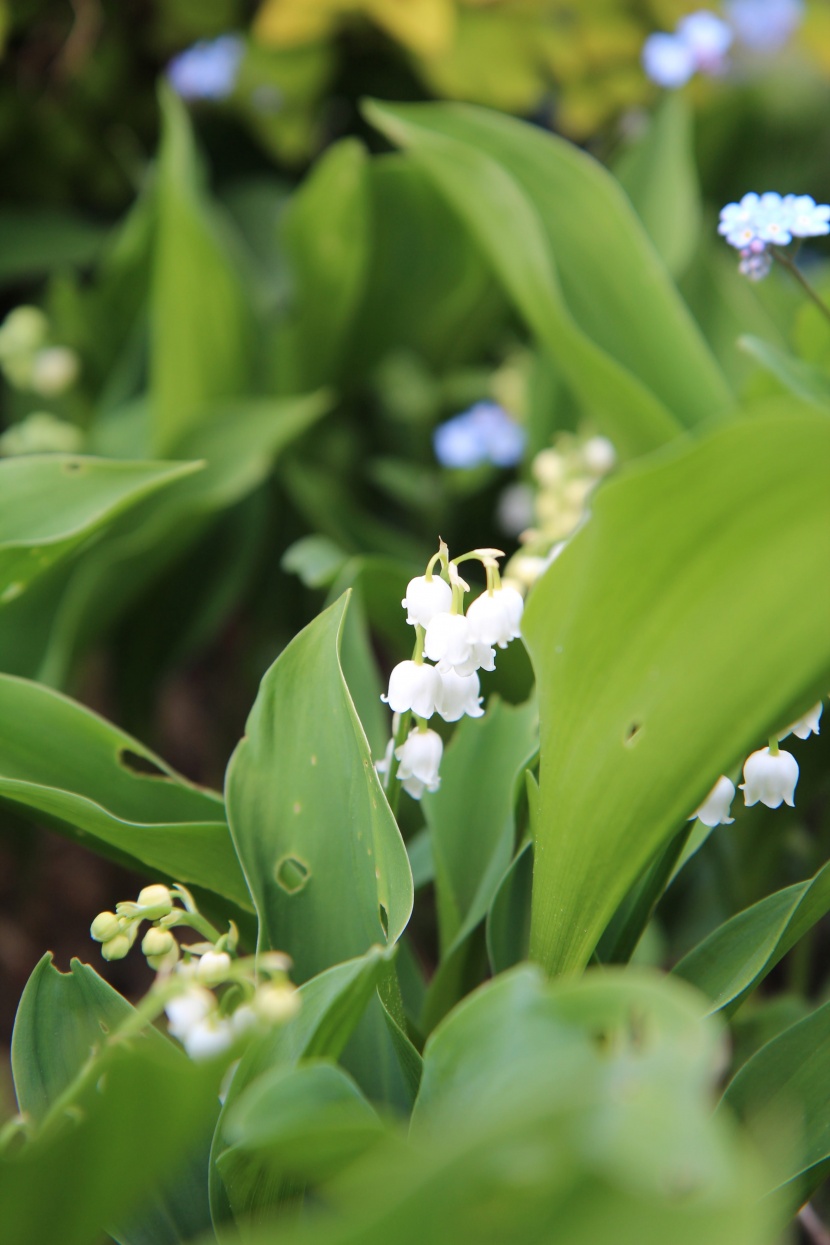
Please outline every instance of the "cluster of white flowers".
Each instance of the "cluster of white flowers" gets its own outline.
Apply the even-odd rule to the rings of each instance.
[[[149,997],[154,1015],[166,1012],[170,1034],[181,1042],[189,1056],[195,1060],[207,1059],[229,1048],[243,1034],[257,1026],[280,1023],[292,1018],[299,1005],[299,996],[287,976],[292,961],[281,952],[265,952],[256,957],[240,958],[237,954],[238,933],[232,921],[226,934],[220,934],[200,913],[190,892],[179,883],[171,889],[159,883],[144,888],[136,900],[117,904],[115,912],[103,911],[92,921],[91,936],[100,943],[103,957],[111,961],[124,958],[133,945],[143,921],[151,922],[141,944],[144,955],[159,975]],[[206,935],[206,941],[180,946],[172,932],[175,927],[190,927]]]
[[[791,734],[805,740],[812,734],[819,735],[819,725],[823,704],[819,702],[766,747],[751,753],[743,767],[744,782],[739,785],[744,794],[745,805],[749,807],[759,802],[774,809],[783,803],[793,808],[795,790],[799,775],[798,763],[792,754],[779,748],[777,742]],[[698,818],[705,826],[714,827],[720,824],[731,824],[735,820],[729,815],[736,790],[734,783],[726,776],[721,776],[707,797],[690,819]]]
[[[9,383],[16,388],[33,392],[45,397],[55,397],[61,395],[74,384],[79,372],[79,360],[75,352],[68,347],[49,343],[49,323],[44,313],[34,306],[23,305],[16,308],[8,314],[0,327],[0,367]]]
[[[519,635],[524,600],[516,588],[501,582],[498,569],[499,549],[477,549],[450,562],[447,547],[442,542],[438,553],[430,560],[425,575],[410,580],[402,604],[407,612],[407,622],[416,629],[414,656],[397,664],[391,673],[387,693],[381,698],[393,710],[393,737],[389,742],[384,759],[377,763],[378,772],[385,776],[387,788],[396,776],[409,795],[416,799],[440,786],[439,770],[443,749],[442,738],[425,724],[436,713],[447,722],[455,722],[465,715],[477,718],[483,714],[478,671],[495,669],[495,647],[504,648]],[[464,594],[470,590],[458,571],[459,563],[473,559],[480,561],[486,570],[488,588],[463,611]],[[406,715],[414,717],[416,725],[409,731]]]
[[[721,210],[718,231],[730,245],[739,250],[740,257],[739,271],[752,280],[760,280],[769,273],[774,254],[768,249],[772,246],[785,247],[794,240],[830,234],[830,205],[816,203],[811,196],[790,194],[782,196],[776,192],[755,193],[751,192],[744,195],[740,201],[728,204]]]
[[[514,485],[501,501],[500,514],[504,526],[518,536],[523,548],[509,561],[504,574],[527,591],[561,551],[565,542],[582,524],[588,516],[591,495],[601,481],[616,466],[617,454],[609,439],[598,435],[582,436],[564,432],[556,437],[554,445],[539,452],[533,461],[531,469],[536,487],[535,491],[524,485]]]

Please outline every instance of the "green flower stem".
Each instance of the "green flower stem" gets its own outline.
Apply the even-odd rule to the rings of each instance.
[[[400,785],[396,780],[399,766],[395,751],[404,742],[408,735],[412,717],[411,710],[401,714],[397,731],[394,738],[393,748],[388,771],[386,777],[385,789],[389,806],[396,817],[400,793]]]
[[[769,738],[769,751],[772,756],[776,756],[779,755],[779,741],[776,735]]]
[[[423,664],[424,654],[425,628],[416,623],[415,627],[416,637],[413,652],[412,660],[418,664]]]
[[[186,912],[175,909],[162,923],[163,927],[169,929],[175,927],[188,926],[200,933],[209,941],[215,944],[222,936],[221,932],[214,927],[204,916],[197,912]]]
[[[810,284],[789,255],[774,246],[770,248],[775,260],[785,268],[802,287],[806,294],[826,318],[830,321],[830,310]]]

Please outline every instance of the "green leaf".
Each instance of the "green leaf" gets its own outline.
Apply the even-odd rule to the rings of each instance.
[[[540,815],[536,825],[531,953],[553,973],[585,966],[602,931],[631,885],[705,797],[714,782],[824,690],[830,670],[827,566],[830,562],[830,425],[823,417],[785,411],[713,431],[697,441],[623,473],[597,493],[591,519],[537,585],[528,603],[523,628],[538,680],[541,722]]]
[[[203,190],[187,110],[169,87],[161,88],[162,134],[156,189],[157,224],[151,298],[151,336],[150,373],[152,408],[152,442],[156,452],[164,455],[199,423],[209,404],[245,392],[251,337],[249,306],[232,249]]]
[[[20,595],[31,581],[119,516],[152,494],[199,470],[199,463],[174,464],[111,462],[76,455],[25,456],[0,462],[0,606]]]
[[[101,248],[104,232],[100,226],[75,215],[45,209],[41,206],[32,206],[25,209],[7,207],[0,211],[0,284],[12,284],[47,275],[67,265],[84,265],[93,260]]]
[[[776,378],[784,388],[797,397],[825,411],[830,410],[830,375],[820,367],[792,356],[777,346],[752,335],[743,335],[737,344],[766,371]]]
[[[830,864],[820,869],[814,877],[778,891],[732,917],[709,935],[676,965],[672,972],[696,986],[711,999],[715,1009],[729,1008],[733,1012],[775,966],[830,909]]]
[[[328,148],[300,189],[293,196],[283,218],[283,236],[291,274],[293,293],[291,310],[278,344],[279,383],[282,392],[296,392],[334,381],[344,361],[347,336],[362,292],[369,250],[370,226],[366,179],[367,155],[360,141],[350,137]]]
[[[0,674],[0,801],[24,814],[50,823],[84,844],[94,843],[133,867],[206,888],[248,910],[252,905],[226,825],[221,797],[188,783],[140,743],[76,702],[42,685]]]
[[[488,912],[486,931],[488,956],[493,974],[499,974],[528,958],[529,944],[533,870],[532,841],[524,844],[511,862],[499,884]]]
[[[668,93],[652,116],[645,134],[632,146],[624,151],[612,170],[629,197],[657,251],[670,273],[678,276],[688,267],[697,247],[701,225],[700,191],[694,155],[692,114],[687,101],[681,93]]]
[[[371,103],[366,114],[385,134],[408,149],[467,223],[521,314],[556,360],[568,382],[624,456],[641,453],[671,439],[681,427],[730,410],[734,401],[724,378],[652,248],[623,192],[601,165],[569,143],[512,119],[463,105],[388,106]]]
[[[13,1038],[12,1055],[19,1106],[33,1122],[33,1137],[20,1148],[7,1150],[0,1161],[0,1188],[4,1217],[4,1240],[15,1245],[41,1245],[61,1223],[61,1240],[77,1245],[99,1241],[103,1227],[123,1245],[179,1245],[209,1224],[205,1182],[206,1158],[204,1141],[216,1116],[216,1092],[222,1068],[199,1068],[152,1027],[114,1048],[107,1039],[134,1014],[134,1009],[87,966],[73,960],[70,974],[57,973],[47,955],[36,968],[22,996]]]
[[[407,925],[412,905],[412,884],[406,851],[373,766],[370,751],[341,671],[338,650],[348,597],[343,597],[300,632],[265,675],[243,737],[230,762],[226,782],[228,815],[238,854],[250,886],[260,923],[260,947],[286,950],[293,956],[296,978],[302,982],[334,964],[366,952],[373,944],[394,943]],[[386,932],[381,917],[381,905],[386,912]]]
[[[723,1101],[754,1129],[766,1152],[765,1156],[772,1169],[769,1179],[769,1191],[782,1187],[791,1214],[806,1202],[830,1170],[830,1004],[826,1004],[761,1048],[738,1072],[727,1088]],[[792,1150],[782,1139],[794,1140]]]

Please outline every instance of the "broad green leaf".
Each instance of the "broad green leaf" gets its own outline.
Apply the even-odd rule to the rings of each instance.
[[[768,1160],[771,1164],[770,1190],[784,1186],[783,1192],[791,1215],[808,1199],[830,1170],[830,1004],[826,1004],[760,1049],[739,1071],[726,1089],[723,1101],[756,1129],[759,1140],[767,1142]],[[789,1136],[795,1141],[794,1154],[780,1140]]]
[[[237,1100],[224,1121],[224,1132],[229,1145],[217,1161],[217,1169],[225,1184],[236,1221],[256,1220],[281,1203],[301,1200],[306,1189],[334,1175],[382,1139],[384,1132],[380,1119],[348,1075],[333,1064],[315,1060],[296,1066],[278,1066],[256,1080]]]
[[[830,671],[830,591],[826,571],[830,558],[830,423],[820,416],[797,413],[782,412],[721,428],[620,475],[597,494],[591,520],[538,583],[528,604],[522,629],[538,678],[541,725],[541,804],[536,833],[531,953],[553,973],[585,966],[603,930],[631,885],[705,797],[714,782],[825,690]]]
[[[324,536],[318,535],[307,535],[294,542],[284,553],[281,562],[282,569],[289,573],[297,575],[305,586],[313,588],[329,587],[340,572],[348,559],[347,555],[335,542]]]
[[[19,1110],[38,1124],[46,1118],[51,1107],[84,1072],[91,1055],[100,1054],[109,1038],[135,1015],[134,1008],[90,967],[73,959],[70,974],[58,973],[47,954],[36,967],[23,993],[15,1021],[12,1048],[12,1063]],[[208,1141],[215,1122],[208,1114],[206,1134],[183,1154],[181,1163],[174,1166],[174,1180],[166,1180],[164,1172],[154,1188],[144,1188],[141,1209],[122,1225],[108,1224],[109,1231],[121,1245],[177,1245],[210,1226],[207,1192]],[[178,1063],[179,1073],[189,1075],[189,1059],[156,1030],[149,1026],[138,1044]]]
[[[343,365],[348,333],[358,305],[365,278],[371,234],[366,179],[367,157],[361,142],[350,137],[328,148],[300,189],[293,196],[283,218],[283,237],[291,275],[292,306],[278,343],[278,377],[281,392],[297,392],[334,381]]]
[[[362,957],[334,966],[305,983],[299,990],[300,1011],[290,1021],[253,1045],[243,1057],[228,1088],[212,1144],[209,1183],[213,1220],[223,1239],[224,1224],[232,1214],[232,1202],[238,1198],[232,1187],[236,1179],[235,1165],[224,1157],[231,1142],[225,1131],[226,1121],[235,1104],[246,1091],[276,1069],[293,1068],[304,1059],[322,1058],[337,1059],[359,1024],[387,968],[391,953],[375,947]],[[240,1181],[247,1186],[247,1164],[240,1163]]]
[[[133,867],[206,888],[248,910],[252,903],[231,841],[220,796],[190,784],[137,741],[76,702],[44,686],[7,675],[0,675],[0,801],[29,817],[44,820],[85,844],[92,842]]]
[[[505,872],[494,895],[488,915],[486,930],[488,956],[493,974],[502,973],[528,958],[533,870],[532,842],[528,841],[520,849]]]
[[[113,462],[69,455],[37,455],[0,461],[0,606],[20,595],[31,581],[119,516],[153,494],[199,470],[200,463],[173,464]]]
[[[749,334],[739,338],[739,346],[765,370],[777,379],[784,388],[799,398],[826,411],[830,411],[830,375],[823,369],[789,354],[777,346]]]
[[[775,966],[830,909],[830,865],[825,865],[814,877],[778,891],[739,913],[715,930],[677,964],[672,972],[696,986],[711,999],[715,1010],[728,1007],[732,1012]]]
[[[692,115],[687,101],[681,93],[667,93],[652,117],[645,133],[635,144],[624,151],[612,169],[632,203],[658,253],[671,274],[678,275],[687,268],[697,247],[701,225],[700,191],[694,155]]]
[[[260,924],[260,947],[286,950],[294,960],[296,979],[302,982],[336,963],[366,952],[372,945],[395,942],[407,924],[412,906],[412,884],[406,851],[373,766],[370,751],[341,671],[338,649],[348,598],[344,596],[298,635],[264,676],[243,737],[230,762],[226,783],[228,815],[237,851],[253,895]]]
[[[150,375],[152,412],[152,442],[156,453],[165,454],[199,423],[207,406],[244,392],[250,352],[251,329],[247,299],[231,244],[203,190],[189,121],[184,105],[167,86],[162,88],[160,99],[163,125],[156,186],[156,243],[152,278]]]
[[[619,186],[597,162],[565,141],[512,119],[463,105],[382,106],[373,102],[367,115],[385,134],[408,149],[465,220],[521,314],[555,358],[567,380],[623,455],[639,454],[673,438],[680,427],[729,411],[734,403],[728,386]]]
[[[64,266],[86,264],[95,258],[102,245],[103,232],[100,226],[73,214],[45,209],[40,205],[24,209],[7,207],[0,211],[0,284],[11,284],[47,275]]]
[[[533,700],[517,708],[495,700],[482,720],[463,717],[442,760],[440,789],[434,794],[425,794],[422,804],[430,831],[442,958],[448,955],[485,917],[497,887],[512,857],[515,837],[514,812],[516,782],[538,746],[538,708]]]

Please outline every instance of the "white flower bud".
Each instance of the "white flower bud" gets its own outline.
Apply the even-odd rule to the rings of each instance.
[[[39,350],[34,358],[31,373],[30,386],[32,390],[42,396],[49,397],[58,396],[71,386],[77,378],[79,367],[78,356],[68,347],[56,346]]]
[[[98,914],[93,921],[90,928],[90,935],[96,941],[103,943],[111,940],[121,932],[121,923],[115,913],[109,911],[105,911]]]
[[[169,1032],[180,1041],[184,1041],[185,1036],[198,1024],[205,1020],[216,1008],[216,999],[210,991],[199,985],[191,984],[179,995],[169,1000],[165,1007]]]
[[[29,305],[21,305],[9,312],[0,327],[0,358],[10,354],[21,353],[31,354],[41,348],[45,342],[49,331],[49,324],[45,315],[39,308]]]
[[[104,959],[108,961],[113,961],[123,959],[128,953],[132,945],[132,941],[128,934],[118,932],[115,936],[107,940],[101,944],[101,953]]]
[[[470,633],[475,642],[490,645],[497,644],[503,648],[514,638],[520,634],[520,622],[524,605],[522,596],[515,588],[503,586],[491,592],[485,592],[472,602],[467,611]]]
[[[399,763],[398,776],[405,790],[416,799],[420,799],[424,789],[435,792],[440,784],[439,768],[443,749],[443,744],[439,735],[434,731],[415,728],[404,742],[394,751]]]
[[[441,678],[435,667],[428,664],[407,660],[398,664],[391,672],[387,695],[382,695],[381,700],[388,704],[394,712],[401,713],[411,710],[418,716],[427,719],[435,712],[436,702],[441,692]]]
[[[189,1057],[195,1062],[200,1062],[214,1057],[226,1051],[234,1042],[236,1035],[230,1018],[213,1015],[197,1023],[180,1039]]]
[[[173,908],[173,898],[169,888],[161,884],[155,884],[142,888],[137,899],[137,906],[142,909],[143,919],[156,920],[169,914]]]
[[[297,990],[287,983],[282,985],[271,984],[262,986],[257,990],[254,1000],[253,1006],[257,1015],[270,1023],[282,1023],[292,1018],[299,1011],[300,999]]]
[[[788,728],[786,734],[794,734],[801,739],[806,739],[812,734],[820,735],[819,723],[823,707],[822,702],[818,702],[803,716]]]
[[[200,957],[195,974],[197,981],[204,985],[211,986],[219,985],[227,979],[232,963],[230,955],[224,951],[208,951]]]
[[[786,751],[780,751],[776,754],[771,753],[768,747],[751,754],[745,763],[743,770],[744,782],[740,787],[744,792],[745,804],[750,807],[759,801],[771,808],[778,808],[783,800],[789,807],[794,807],[794,793],[799,775],[799,767],[794,757]]]
[[[732,824],[735,820],[729,815],[732,801],[735,795],[735,786],[727,776],[721,776],[705,800],[692,816],[690,820],[697,818],[705,825],[709,827],[714,827],[720,824]]]
[[[447,582],[436,575],[427,581],[426,575],[414,578],[408,583],[406,594],[401,603],[407,611],[407,623],[414,625],[419,625],[425,628],[436,614],[449,611],[452,601],[452,590]]]
[[[142,951],[146,957],[158,957],[168,955],[177,945],[173,934],[168,930],[151,927],[144,936],[142,943]]]
[[[564,457],[556,450],[549,448],[539,452],[534,459],[532,465],[532,471],[534,476],[543,488],[553,488],[557,486],[563,481],[566,471],[566,463]]]
[[[593,436],[582,446],[582,457],[586,467],[594,476],[601,476],[607,474],[613,469],[617,461],[616,451],[611,441],[603,436]]]
[[[472,717],[480,717],[485,712],[481,706],[480,685],[478,674],[474,672],[468,675],[462,676],[452,669],[439,676],[441,681],[441,692],[436,707],[439,714],[447,722],[456,722],[465,714]]]

